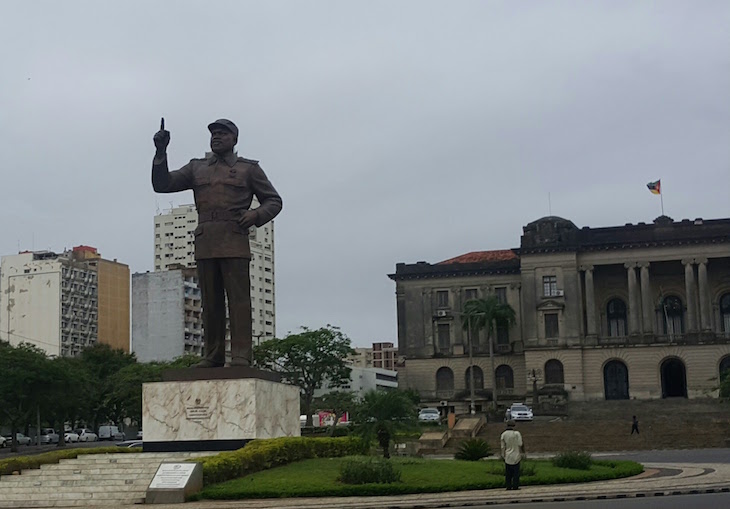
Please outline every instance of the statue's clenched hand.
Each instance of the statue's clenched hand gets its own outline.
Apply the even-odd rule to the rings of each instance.
[[[239,224],[243,229],[247,229],[256,224],[257,216],[257,212],[254,210],[246,210],[243,214],[240,220],[239,219]]]
[[[153,135],[153,141],[158,153],[164,153],[170,141],[170,131],[165,130],[164,119],[163,117],[161,120],[160,130]]]

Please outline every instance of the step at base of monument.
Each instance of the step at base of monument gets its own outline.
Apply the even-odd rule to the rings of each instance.
[[[94,455],[84,455],[74,459],[64,460],[57,464],[43,465],[41,469],[25,470],[19,475],[0,476],[0,509],[11,508],[17,509],[54,507],[117,506],[144,503],[147,488],[160,464],[165,461],[184,461],[212,454],[213,453],[129,453]]]

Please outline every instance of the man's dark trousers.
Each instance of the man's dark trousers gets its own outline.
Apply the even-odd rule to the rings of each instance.
[[[197,260],[197,267],[202,299],[202,313],[205,343],[205,358],[215,364],[223,365],[225,360],[226,312],[224,299],[227,295],[231,338],[231,365],[250,365],[252,356],[252,319],[249,268],[250,260],[246,258],[211,258]]]
[[[519,487],[520,467],[520,463],[512,465],[505,463],[505,478],[506,488],[510,490],[514,490]]]

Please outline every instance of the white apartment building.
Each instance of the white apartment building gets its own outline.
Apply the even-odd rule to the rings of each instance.
[[[252,307],[252,331],[255,343],[265,339],[275,337],[275,276],[274,253],[274,220],[261,227],[250,229],[249,238],[252,258],[249,270],[251,285]],[[195,267],[194,248],[194,231],[198,223],[198,215],[194,204],[170,208],[155,216],[154,223],[154,271],[164,271],[180,267]],[[257,207],[258,203],[255,196],[251,208]]]
[[[369,367],[350,366],[351,370],[349,383],[341,387],[336,388],[332,388],[325,382],[321,388],[315,389],[314,397],[320,397],[333,390],[344,391],[353,391],[359,398],[371,390],[394,390],[398,388],[398,371]]]
[[[195,268],[170,268],[170,270],[144,273],[137,273],[132,276],[132,348],[140,362],[169,361],[186,354],[202,355],[203,349],[201,298]]]
[[[129,274],[127,265],[102,259],[93,247],[79,246],[60,254],[50,251],[25,252],[15,255],[3,256],[0,263],[0,339],[15,345],[23,342],[30,343],[44,350],[48,355],[63,356],[75,356],[84,348],[100,342],[129,351]]]

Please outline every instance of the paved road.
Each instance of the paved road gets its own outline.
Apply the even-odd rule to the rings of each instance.
[[[9,445],[4,448],[0,448],[0,459],[15,456],[30,456],[60,449],[56,444],[43,444],[39,446],[31,445],[18,445],[18,453],[12,453]],[[89,442],[67,443],[65,449],[80,448],[86,448],[105,447],[114,446],[120,442],[108,441],[98,441],[94,442]]]
[[[601,500],[591,500],[567,502],[535,503],[536,502],[506,504],[482,506],[467,506],[473,509],[513,509],[517,508],[532,509],[653,509],[717,509],[730,507],[730,494],[726,493],[718,494],[687,495],[641,498]]]
[[[709,449],[675,450],[637,451],[631,451],[615,453],[599,454],[594,454],[595,459],[616,458],[630,460],[642,463],[650,462],[671,463],[721,463],[726,464],[730,463],[730,449],[725,448],[723,449]]]

